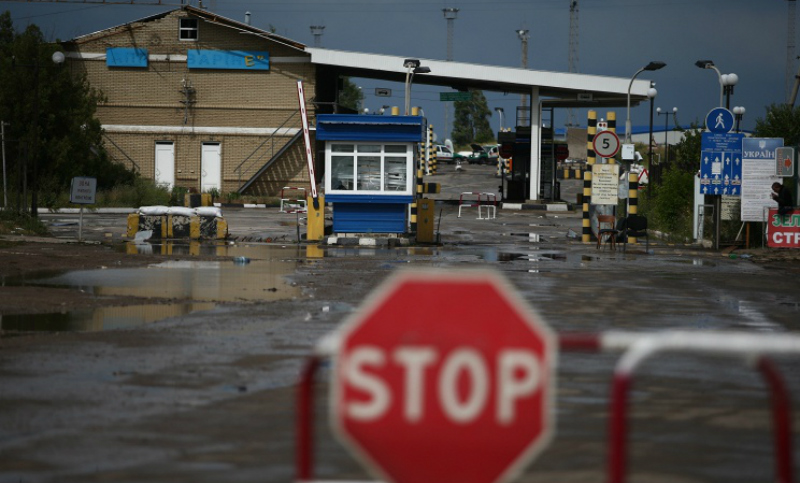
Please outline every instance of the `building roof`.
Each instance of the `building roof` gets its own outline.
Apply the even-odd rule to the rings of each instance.
[[[110,35],[114,34],[122,30],[130,28],[135,24],[150,22],[161,19],[176,11],[183,10],[192,14],[192,16],[200,18],[209,23],[214,23],[255,35],[301,50],[305,50],[306,45],[282,36],[254,27],[245,23],[236,21],[213,13],[207,10],[188,5],[184,5],[178,9],[174,9],[158,14],[146,17],[100,31],[75,37],[69,42],[80,43],[87,42]]]

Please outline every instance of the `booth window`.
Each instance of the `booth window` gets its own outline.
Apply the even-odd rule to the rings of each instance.
[[[181,18],[179,28],[179,41],[197,41],[199,37],[199,26],[198,19],[194,18]]]
[[[329,164],[327,171],[330,175],[325,191],[332,193],[397,194],[412,194],[408,173],[412,170],[413,153],[412,144],[350,143],[331,142],[327,144],[326,155]]]

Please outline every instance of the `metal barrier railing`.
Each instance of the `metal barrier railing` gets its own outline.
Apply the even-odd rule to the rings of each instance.
[[[302,187],[296,187],[286,186],[281,189],[280,196],[280,212],[285,213],[307,213],[307,202],[306,189]],[[286,192],[287,190],[291,192],[295,192],[295,198],[286,197]]]
[[[626,479],[628,460],[627,450],[629,405],[628,400],[635,372],[644,361],[660,353],[670,352],[739,357],[760,372],[770,390],[775,458],[775,482],[790,483],[794,481],[790,398],[781,374],[768,356],[785,355],[800,355],[800,336],[785,334],[759,334],[727,332],[674,331],[651,333],[639,333],[620,331],[611,331],[598,334],[586,333],[559,333],[559,347],[561,351],[582,352],[614,352],[622,354],[616,365],[612,379],[608,441],[607,483],[623,483]],[[316,353],[308,358],[302,371],[298,389],[298,408],[296,424],[296,481],[310,483],[314,481],[313,447],[314,377],[323,360],[338,352],[338,340],[328,337],[317,346]]]
[[[478,208],[478,219],[485,219],[496,218],[496,209],[497,201],[495,193],[485,192],[462,192],[459,198],[458,212],[458,216],[460,219],[463,208]],[[486,211],[486,217],[483,217],[482,212],[484,208]],[[465,199],[465,196],[475,198],[469,198]]]

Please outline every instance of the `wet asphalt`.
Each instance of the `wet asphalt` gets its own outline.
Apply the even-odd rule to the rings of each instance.
[[[283,482],[294,481],[295,387],[302,364],[316,343],[355,311],[374,286],[399,269],[489,269],[502,275],[557,333],[623,330],[649,333],[669,330],[740,331],[756,334],[794,334],[800,332],[799,265],[757,263],[693,245],[669,245],[652,238],[649,252],[639,245],[616,250],[583,243],[567,235],[581,232],[580,212],[499,209],[495,219],[478,219],[473,210],[458,217],[456,200],[461,192],[496,188],[497,179],[488,167],[469,167],[436,176],[445,186],[436,209],[442,244],[401,248],[355,248],[297,243],[296,217],[271,208],[223,208],[232,240],[206,248],[232,264],[234,256],[247,256],[251,263],[239,268],[279,275],[247,282],[255,290],[272,289],[269,299],[225,300],[207,292],[203,274],[214,270],[201,264],[188,271],[199,288],[187,294],[198,302],[214,302],[214,307],[135,326],[99,331],[44,334],[3,345],[0,357],[0,483],[46,481]],[[775,480],[769,398],[763,381],[745,359],[669,354],[653,358],[640,368],[631,395],[630,481],[667,482],[747,482]],[[610,382],[619,354],[563,352],[559,361],[555,440],[517,481],[604,481]],[[368,475],[331,435],[327,425],[327,366],[322,366],[317,385],[316,471],[321,479],[369,479]],[[122,243],[126,215],[85,214],[83,233],[89,242]],[[775,360],[795,401],[800,397],[800,364],[798,358],[780,357]],[[76,215],[45,215],[57,238],[74,238]],[[573,180],[562,184],[562,199],[573,203],[581,185]],[[182,260],[192,260],[188,244],[179,242],[169,248]],[[185,278],[166,281],[155,275],[147,279],[151,285],[188,283]],[[83,278],[73,285],[86,287]]]

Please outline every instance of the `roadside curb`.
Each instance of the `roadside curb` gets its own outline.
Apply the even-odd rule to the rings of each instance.
[[[325,239],[325,244],[331,246],[367,247],[386,247],[409,246],[411,241],[407,238],[401,237],[372,237],[340,236],[330,236]]]
[[[95,214],[129,214],[138,212],[138,208],[95,208],[91,209],[87,208],[83,210],[84,215]],[[82,210],[79,208],[61,208],[57,209],[39,208],[37,213],[44,214],[79,214]]]

